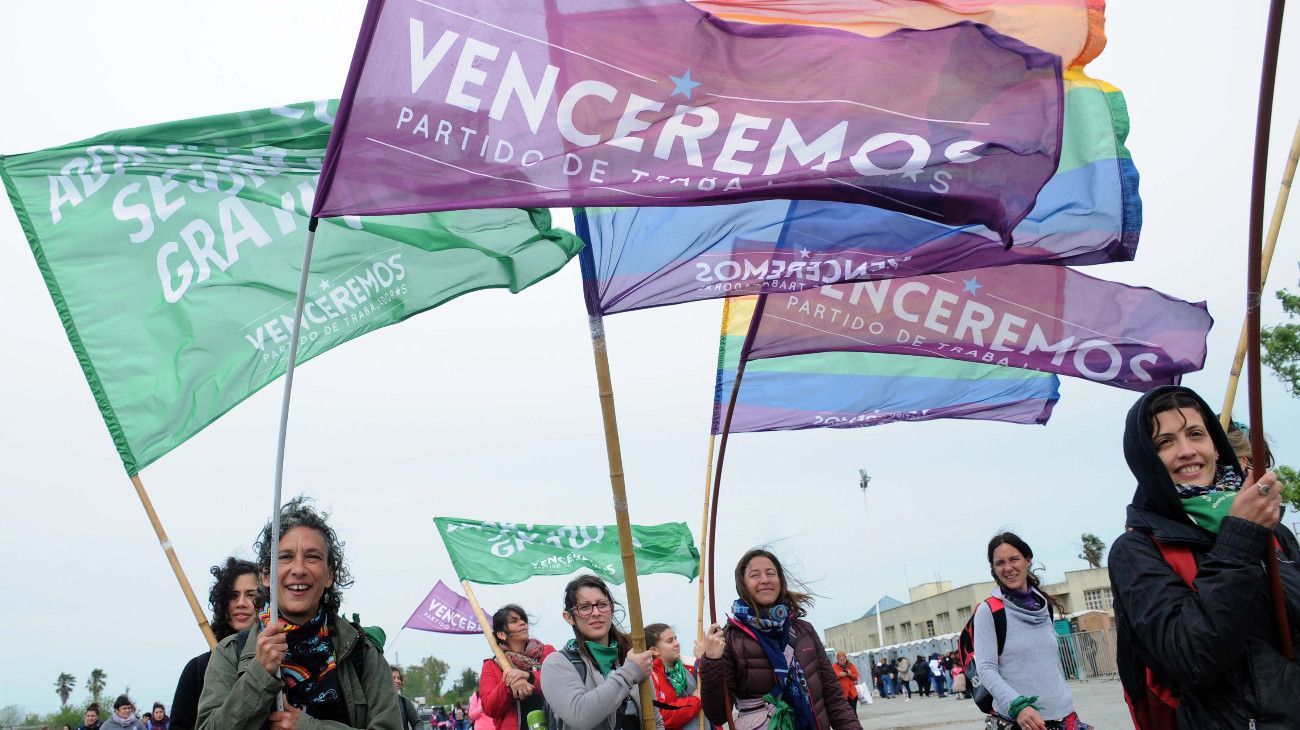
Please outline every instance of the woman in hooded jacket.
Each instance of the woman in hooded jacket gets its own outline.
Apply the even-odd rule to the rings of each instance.
[[[1264,560],[1276,550],[1294,645],[1300,645],[1300,549],[1293,534],[1280,525],[1282,485],[1271,471],[1254,473],[1243,482],[1243,474],[1225,433],[1204,399],[1182,386],[1162,386],[1145,393],[1127,414],[1123,452],[1138,484],[1127,514],[1127,530],[1111,547],[1109,566],[1116,618],[1120,677],[1137,726],[1146,728],[1174,711],[1181,730],[1236,727],[1293,728],[1300,715],[1300,665],[1281,654]],[[1192,582],[1185,581],[1175,563]]]

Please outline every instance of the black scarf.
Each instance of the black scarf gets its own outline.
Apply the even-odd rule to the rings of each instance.
[[[302,626],[296,626],[282,619],[287,637],[287,649],[281,664],[281,676],[285,686],[286,701],[316,719],[346,722],[347,716],[339,682],[336,659],[330,632],[330,617],[322,608],[316,616]],[[270,615],[263,613],[263,626]]]

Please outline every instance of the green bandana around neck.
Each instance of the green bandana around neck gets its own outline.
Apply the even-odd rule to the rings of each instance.
[[[1237,491],[1218,491],[1182,499],[1181,503],[1184,510],[1195,524],[1217,536],[1220,531],[1222,521],[1230,513]]]
[[[607,677],[612,670],[618,658],[618,644],[615,642],[608,646],[592,641],[586,641],[586,646],[596,663],[599,670],[603,677]]]
[[[669,681],[679,698],[687,695],[688,679],[687,671],[684,664],[680,660],[671,667],[666,666],[665,673]]]

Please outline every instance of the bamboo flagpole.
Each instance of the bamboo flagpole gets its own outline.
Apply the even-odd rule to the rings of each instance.
[[[1277,199],[1264,245],[1261,264],[1260,285],[1261,292],[1267,279],[1294,178],[1300,156],[1300,120],[1298,120],[1284,170]],[[1222,427],[1228,428],[1248,344],[1248,322],[1243,319],[1241,330],[1220,415]]]
[[[468,580],[462,580],[461,585],[470,604],[477,620],[497,663],[503,671],[511,669],[511,664],[500,647],[494,634],[490,622],[478,601]]]
[[[711,499],[711,482],[716,435],[710,434],[705,475],[706,475],[703,502],[703,515],[699,541],[700,563],[697,608],[697,641],[702,640],[704,636],[704,619],[705,581],[707,546],[707,537],[709,533],[709,515]]]
[[[594,261],[591,252],[591,248],[589,244],[580,251],[580,263],[584,270],[584,297],[589,317],[589,323],[602,417],[622,566],[624,573],[633,651],[640,653],[645,651],[644,625],[640,601],[639,586],[628,507],[617,422],[603,321],[595,289]],[[655,730],[656,724],[650,678],[639,684],[641,720],[644,730]],[[577,234],[585,241],[590,241],[590,233],[585,215],[575,210],[575,224]]]
[[[1247,352],[1249,423],[1253,468],[1248,484],[1256,484],[1266,466],[1262,407],[1260,345],[1260,306],[1262,290],[1262,235],[1264,208],[1264,187],[1267,171],[1267,157],[1282,20],[1285,4],[1284,0],[1271,0],[1260,85],[1250,206],[1247,275],[1247,329],[1249,340]],[[1290,662],[1295,659],[1276,549],[1269,549],[1266,560],[1281,651]]]
[[[162,548],[180,585],[181,589],[210,648],[215,648],[217,640],[204,612],[188,580],[184,574],[173,547],[160,521],[142,482],[138,475],[131,475],[130,479],[152,525]]]

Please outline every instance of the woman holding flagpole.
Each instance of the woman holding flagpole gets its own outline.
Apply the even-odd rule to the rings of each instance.
[[[515,604],[509,604],[497,610],[492,617],[492,631],[512,668],[504,671],[494,658],[486,659],[481,670],[478,694],[484,715],[490,718],[497,730],[524,730],[520,720],[526,718],[528,711],[542,708],[540,685],[540,670],[545,659],[555,651],[554,647],[530,637],[530,618],[523,608]]]
[[[565,590],[563,619],[573,627],[574,637],[563,648],[547,657],[543,663],[541,683],[548,705],[567,730],[640,730],[639,686],[650,679],[653,655],[651,650],[633,653],[630,637],[618,627],[614,619],[614,612],[617,606],[604,581],[594,575],[582,575],[570,581]],[[656,727],[663,730],[663,722],[656,711]]]
[[[739,597],[732,605],[733,616],[724,630],[715,624],[708,629],[702,643],[704,652],[699,667],[703,706],[706,718],[717,726],[730,721],[732,703],[739,712],[734,724],[735,730],[757,730],[774,726],[788,730],[862,730],[856,713],[843,694],[815,628],[802,618],[811,602],[810,596],[790,590],[781,565],[775,554],[763,549],[752,549],[742,556],[735,569],[735,587]]]
[[[644,627],[645,643],[654,656],[652,677],[655,691],[654,699],[667,730],[679,730],[685,727],[698,728],[701,708],[697,681],[691,670],[681,661],[681,645],[674,631],[668,624],[656,623]],[[701,650],[697,644],[697,651]]]
[[[402,719],[390,669],[379,650],[370,644],[360,628],[340,617],[341,589],[352,584],[339,539],[327,520],[299,497],[285,504],[280,513],[281,534],[278,545],[271,545],[272,524],[266,524],[255,546],[264,586],[270,586],[271,550],[278,550],[278,604],[281,618],[271,623],[267,612],[251,628],[224,639],[212,652],[199,702],[199,729],[204,730],[256,730],[267,726],[274,730],[366,728],[373,730],[400,730]],[[282,709],[278,709],[277,696],[284,693]]]

